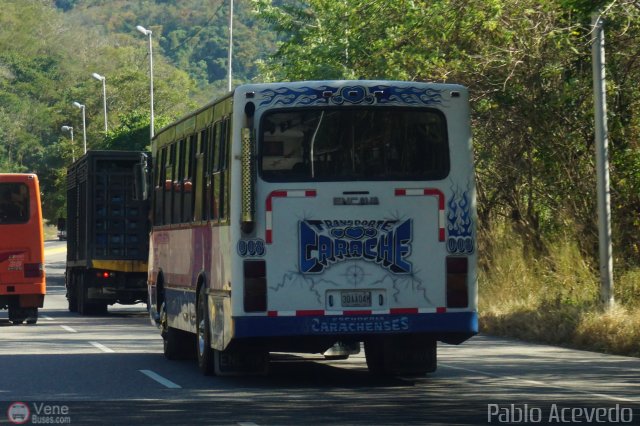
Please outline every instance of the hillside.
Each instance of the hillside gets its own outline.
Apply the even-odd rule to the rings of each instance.
[[[82,113],[72,102],[86,105],[87,148],[142,149],[148,144],[149,108],[149,84],[148,39],[135,30],[137,24],[152,30],[154,70],[154,102],[157,128],[227,90],[228,4],[222,1],[174,0],[132,2],[124,0],[111,1],[95,0],[80,1],[62,0],[47,2],[32,0],[3,0],[0,18],[0,171],[33,171],[39,174],[43,190],[44,216],[52,222],[64,211],[63,183],[66,165],[82,153]],[[234,85],[256,78],[256,64],[273,49],[274,34],[258,24],[252,14],[250,0],[235,0],[234,63]],[[109,133],[104,134],[102,84],[91,76],[94,72],[106,77],[107,104]],[[71,145],[70,134],[60,130],[63,125],[74,127],[75,145]]]

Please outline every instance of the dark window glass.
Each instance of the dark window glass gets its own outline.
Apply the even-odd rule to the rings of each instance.
[[[20,183],[0,183],[0,225],[5,224],[12,224],[27,223],[29,219],[29,191],[27,185]]]
[[[176,143],[175,152],[175,173],[173,187],[173,212],[172,223],[179,223],[182,221],[183,193],[183,186],[185,166],[184,162],[185,146],[185,140],[181,140]]]
[[[197,136],[193,135],[188,138],[185,153],[185,168],[186,174],[183,185],[184,200],[183,213],[183,222],[191,222],[193,219],[193,215],[195,199],[194,194],[194,170],[193,172],[195,161],[195,148]]]
[[[339,181],[362,180],[441,180],[448,175],[450,166],[446,119],[440,111],[429,109],[375,107],[377,108],[305,109],[266,112],[262,119],[259,138],[260,166],[261,177],[268,181]]]

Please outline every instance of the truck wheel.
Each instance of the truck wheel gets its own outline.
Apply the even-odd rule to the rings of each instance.
[[[106,315],[108,312],[108,304],[104,302],[93,302],[91,306],[91,312],[92,314],[101,315]]]
[[[71,288],[69,293],[67,297],[68,299],[68,311],[71,312],[78,312],[78,307],[77,296],[75,293],[75,288]]]
[[[198,296],[196,317],[197,331],[197,355],[199,370],[205,375],[212,375],[214,372],[214,366],[213,361],[214,355],[213,350],[211,347],[210,322],[209,313],[207,307],[207,294],[204,286],[201,286]]]
[[[88,307],[86,301],[86,297],[84,289],[84,285],[82,281],[76,283],[75,287],[76,293],[76,299],[77,311],[80,315],[84,315],[88,313],[87,310]]]
[[[65,275],[67,282],[67,290],[66,294],[68,302],[68,308],[69,312],[78,312],[78,303],[76,285],[74,277],[74,272],[68,271]]]

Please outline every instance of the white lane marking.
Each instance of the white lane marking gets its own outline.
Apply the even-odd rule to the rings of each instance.
[[[551,383],[547,383],[510,376],[503,376],[493,373],[486,372],[478,370],[460,367],[439,363],[439,365],[448,368],[470,372],[487,376],[526,383],[541,387],[549,387],[587,395],[600,398],[623,402],[637,402],[636,400],[603,394],[589,392],[565,386],[562,386]]]
[[[109,353],[114,353],[116,352],[112,349],[98,342],[89,342],[91,345],[99,349],[104,352]]]
[[[60,327],[69,332],[76,333],[77,333],[77,330],[74,329],[68,326],[64,325],[60,325]]]
[[[51,321],[55,320],[53,318],[46,315],[42,315],[40,316],[46,320]]]
[[[253,422],[238,422],[237,425],[240,426],[259,426],[259,425]]]
[[[178,389],[182,388],[181,386],[169,380],[150,370],[139,370],[141,373],[156,381],[166,387],[172,389]]]

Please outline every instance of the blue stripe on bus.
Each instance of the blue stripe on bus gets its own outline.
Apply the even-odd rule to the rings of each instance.
[[[478,318],[476,312],[448,312],[446,313],[436,313],[389,315],[309,316],[291,316],[275,317],[253,316],[234,317],[235,338],[288,336],[337,335],[403,333],[467,334],[472,335],[478,333]]]

